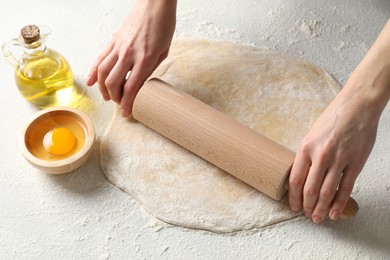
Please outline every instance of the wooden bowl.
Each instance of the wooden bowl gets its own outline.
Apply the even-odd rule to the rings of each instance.
[[[21,151],[26,160],[36,168],[43,172],[51,174],[58,174],[67,173],[77,169],[85,163],[92,153],[96,135],[92,121],[83,113],[77,109],[66,107],[53,107],[41,111],[37,113],[29,120],[24,128],[23,128],[18,144]],[[63,117],[67,118],[72,122],[77,122],[77,125],[81,126],[84,131],[84,142],[77,152],[60,159],[52,160],[39,158],[32,147],[32,143],[36,142],[39,143],[38,136],[35,132],[39,132],[38,127],[42,128],[42,125],[56,117]]]

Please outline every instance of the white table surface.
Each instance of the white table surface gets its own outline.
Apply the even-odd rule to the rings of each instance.
[[[327,222],[318,226],[303,217],[249,234],[221,235],[208,232],[185,229],[164,224],[147,213],[131,197],[108,182],[99,166],[99,146],[100,138],[111,118],[113,107],[112,103],[103,102],[96,87],[87,89],[83,82],[88,69],[105,46],[132,6],[134,1],[119,0],[115,1],[104,0],[88,1],[69,0],[1,1],[0,9],[0,42],[4,43],[17,35],[21,27],[27,24],[45,24],[52,28],[53,33],[48,42],[48,46],[61,52],[71,64],[76,80],[92,100],[91,104],[80,107],[94,122],[98,136],[98,143],[91,158],[86,165],[73,173],[56,176],[41,173],[26,162],[17,148],[18,134],[28,118],[37,111],[20,96],[13,79],[13,71],[4,58],[0,58],[0,123],[0,259],[286,259],[390,259],[390,251],[390,112],[388,107],[381,118],[376,145],[357,183],[353,195],[360,205],[360,210],[356,218],[348,221]],[[245,0],[239,1],[179,0],[175,37],[218,39],[269,47],[301,57],[326,69],[342,84],[364,55],[390,16],[390,0],[335,0],[321,1],[299,0]]]

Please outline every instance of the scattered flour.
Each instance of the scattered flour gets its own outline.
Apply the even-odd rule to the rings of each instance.
[[[287,12],[285,8],[278,7],[280,8],[271,9],[268,13],[268,17],[272,18],[270,19],[274,21],[276,21],[274,20],[281,18],[279,17],[284,16],[288,13]]]
[[[304,20],[298,20],[295,24],[293,28],[296,30],[297,29],[305,34],[306,36],[311,37],[317,37],[321,35],[322,35],[321,25],[321,21],[319,20],[308,20],[310,21]]]
[[[334,48],[336,49],[334,50],[341,51],[342,51],[348,48],[350,48],[356,46],[354,43],[348,42],[340,42],[338,46]]]
[[[238,39],[241,38],[241,34],[235,29],[224,28],[215,24],[214,22],[208,21],[204,21],[200,23],[199,22],[197,29],[197,31],[203,34],[207,34],[212,37],[213,37],[217,36],[218,38],[224,35],[230,35],[230,36]]]
[[[346,33],[350,31],[351,31],[351,25],[347,24],[348,25],[344,25],[339,31],[339,33]]]

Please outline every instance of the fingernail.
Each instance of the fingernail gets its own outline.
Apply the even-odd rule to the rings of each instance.
[[[333,220],[337,220],[337,219],[339,215],[339,214],[338,210],[333,210],[330,214],[330,218]]]
[[[291,209],[295,212],[299,211],[301,209],[296,205],[291,205]]]
[[[316,215],[312,218],[313,220],[316,224],[320,224],[323,220],[323,218],[317,215]]]
[[[92,75],[88,75],[86,81],[86,82],[88,86],[92,84],[90,82],[92,77],[90,76]]]
[[[121,113],[122,117],[128,117],[128,114],[125,110],[121,109]]]

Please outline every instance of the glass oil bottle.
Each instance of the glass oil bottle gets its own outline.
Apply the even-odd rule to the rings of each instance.
[[[40,108],[45,108],[60,105],[69,105],[77,99],[78,95],[74,89],[73,76],[71,69],[68,63],[62,55],[56,51],[45,46],[45,41],[50,33],[50,29],[45,26],[27,25],[21,29],[20,35],[18,39],[13,39],[10,43],[4,44],[2,49],[4,55],[15,69],[15,78],[16,84],[21,94],[27,101]],[[13,52],[15,46],[21,47],[23,50],[18,60]]]

